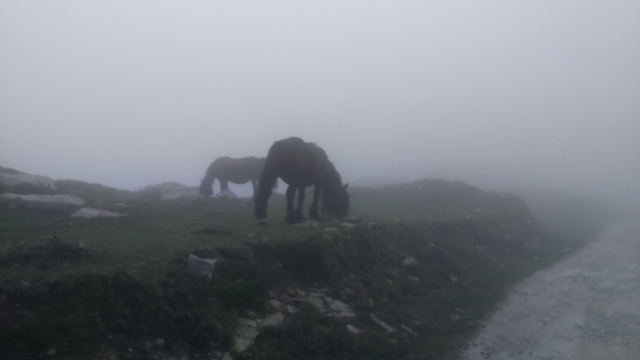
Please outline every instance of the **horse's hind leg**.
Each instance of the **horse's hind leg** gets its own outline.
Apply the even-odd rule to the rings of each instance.
[[[314,220],[316,220],[319,218],[318,205],[319,199],[321,195],[322,191],[320,187],[316,186],[314,186],[313,200],[309,210],[309,217]]]
[[[302,206],[304,202],[305,198],[305,187],[299,187],[298,190],[298,203],[295,211],[295,215],[298,222],[302,222],[304,221],[303,208]]]
[[[287,189],[286,192],[286,219],[287,223],[291,224],[295,223],[294,211],[293,206],[293,200],[294,202],[296,188],[290,185]]]

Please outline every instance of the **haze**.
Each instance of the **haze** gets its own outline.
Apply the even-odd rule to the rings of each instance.
[[[523,186],[555,188],[640,202],[640,3],[636,1],[449,1],[427,2],[391,1],[226,1],[0,1],[0,165],[57,179],[73,179],[133,190],[168,180],[196,186],[210,162],[219,156],[265,156],[273,141],[297,135],[324,148],[346,182],[375,184],[431,178],[458,180],[489,189]]]

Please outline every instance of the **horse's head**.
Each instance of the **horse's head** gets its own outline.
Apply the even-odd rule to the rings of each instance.
[[[347,217],[349,213],[349,195],[347,191],[348,184],[343,185],[345,186],[339,185],[341,186],[326,188],[323,193],[323,207],[326,211],[335,216],[340,217]]]
[[[210,196],[213,194],[213,188],[212,184],[205,182],[205,180],[203,179],[201,179],[201,184],[199,190],[199,192],[201,195]]]

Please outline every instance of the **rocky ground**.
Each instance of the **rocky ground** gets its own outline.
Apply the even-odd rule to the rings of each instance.
[[[640,350],[640,222],[636,220],[615,223],[607,228],[598,239],[578,254],[546,270],[539,272],[512,289],[505,304],[490,320],[483,331],[472,341],[464,355],[466,359],[639,359]]]

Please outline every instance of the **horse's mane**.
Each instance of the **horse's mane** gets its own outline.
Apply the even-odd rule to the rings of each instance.
[[[341,177],[335,167],[331,162],[327,160],[326,169],[326,178],[324,186],[329,189],[334,190],[334,189],[342,187],[342,182]]]

